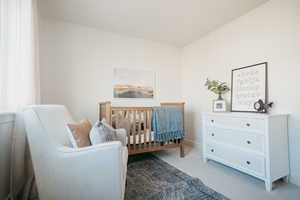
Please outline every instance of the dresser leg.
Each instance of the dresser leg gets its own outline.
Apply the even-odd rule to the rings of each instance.
[[[272,184],[273,186],[272,182],[266,181],[265,182],[265,187],[268,192],[271,192],[272,190]]]

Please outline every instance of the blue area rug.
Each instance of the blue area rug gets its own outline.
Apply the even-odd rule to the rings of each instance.
[[[229,200],[226,197],[203,184],[201,180],[197,178],[192,177],[188,175],[151,154],[141,154],[137,155],[131,156],[130,155],[128,163],[127,180],[125,198],[127,200]]]

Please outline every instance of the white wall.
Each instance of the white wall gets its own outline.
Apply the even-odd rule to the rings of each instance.
[[[132,105],[133,104],[156,104],[160,101],[179,101],[181,96],[180,81],[180,56],[181,50],[175,47],[141,39],[123,36],[80,25],[61,22],[45,19],[41,19],[40,28],[40,47],[41,79],[42,103],[54,103],[67,105],[77,119],[87,118],[93,120],[97,120],[98,110],[98,102],[112,100],[113,94],[112,88],[113,82],[113,68],[144,69],[156,72],[156,97],[154,101],[121,101],[120,104]]]
[[[299,77],[300,71],[300,0],[271,0],[265,4],[202,38],[200,40],[189,45],[184,48],[182,58],[182,94],[187,103],[188,109],[188,116],[189,139],[197,143],[201,143],[201,113],[204,111],[211,111],[211,102],[216,96],[207,91],[203,85],[206,78],[221,80],[226,81],[230,84],[231,70],[237,68],[265,61],[269,62],[269,99],[275,102],[275,106],[272,110],[273,113],[290,113],[289,124],[290,161],[291,181],[300,185],[300,158],[299,154],[300,148],[300,118],[299,89],[300,81]]]
[[[0,113],[0,199],[5,199],[7,196],[9,192],[10,174],[10,170],[11,142],[13,123],[14,119],[14,115],[10,113]]]

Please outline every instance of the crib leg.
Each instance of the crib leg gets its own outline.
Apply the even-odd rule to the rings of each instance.
[[[185,155],[184,154],[184,148],[183,141],[181,141],[180,148],[180,156],[182,159]]]

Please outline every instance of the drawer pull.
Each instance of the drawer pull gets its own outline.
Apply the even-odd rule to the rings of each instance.
[[[214,152],[214,149],[211,149],[211,152]]]
[[[210,135],[215,136],[215,134],[213,133]]]
[[[247,144],[251,144],[251,140],[250,142],[248,139]]]
[[[246,126],[249,127],[252,125],[249,123],[247,123]]]
[[[211,123],[214,123],[214,120],[211,120]]]
[[[251,163],[250,161],[246,161],[246,162],[249,166]]]

